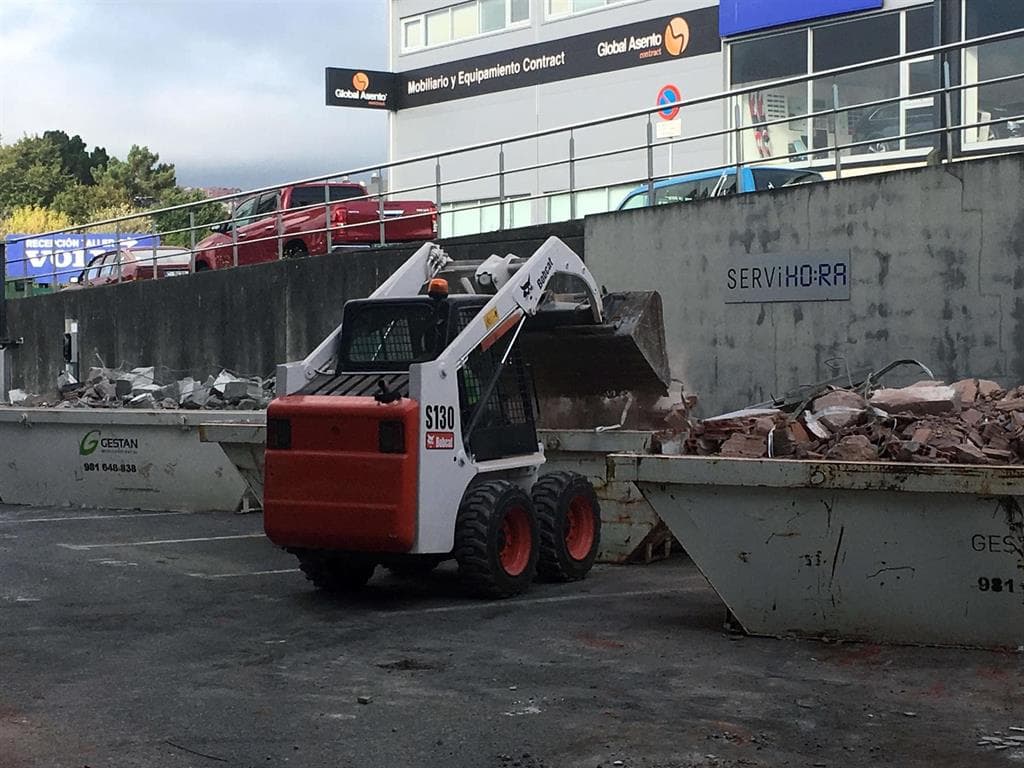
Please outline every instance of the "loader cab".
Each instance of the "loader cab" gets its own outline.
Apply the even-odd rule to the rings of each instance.
[[[383,380],[385,388],[403,396],[408,395],[410,365],[435,360],[492,298],[486,295],[460,294],[440,299],[423,296],[389,299],[352,300],[346,303],[343,318],[336,377],[359,389],[342,388],[341,394],[375,394],[369,387]],[[535,394],[530,373],[518,348],[513,347],[504,367],[501,362],[513,335],[508,334],[486,350],[478,346],[469,356],[458,374],[461,430],[464,436],[475,419],[466,450],[478,461],[535,453],[537,446]]]

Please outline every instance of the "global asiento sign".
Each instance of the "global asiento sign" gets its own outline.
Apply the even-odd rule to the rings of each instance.
[[[361,69],[326,68],[326,102],[328,106],[338,106],[393,110],[397,109],[397,94],[395,86],[395,73]]]
[[[327,70],[327,104],[331,106],[369,106],[352,79],[363,72],[368,76],[367,89],[386,97],[375,100],[389,109],[405,109],[587,76],[717,52],[721,50],[717,5],[583,34],[398,73],[387,73],[331,68]],[[389,76],[391,89],[385,93]]]

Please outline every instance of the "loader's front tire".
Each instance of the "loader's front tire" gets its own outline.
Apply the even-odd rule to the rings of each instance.
[[[538,574],[543,580],[564,582],[583,579],[591,570],[599,550],[601,526],[600,507],[592,484],[584,477],[576,473],[556,471],[541,476],[531,490],[538,523],[540,543]]]
[[[538,535],[536,518],[530,497],[516,485],[506,480],[490,480],[472,487],[464,497],[457,516],[454,554],[459,566],[459,575],[470,591],[478,596],[490,598],[505,598],[524,592],[535,578],[538,559]]]
[[[299,561],[300,568],[308,580],[321,590],[337,594],[350,593],[363,588],[372,576],[377,564],[371,559],[354,554],[309,550],[293,550]]]

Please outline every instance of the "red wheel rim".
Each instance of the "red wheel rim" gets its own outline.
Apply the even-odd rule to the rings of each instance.
[[[502,524],[503,541],[499,556],[501,567],[510,576],[518,576],[524,572],[529,562],[532,546],[532,541],[529,514],[525,508],[517,506],[508,510]]]
[[[590,553],[593,546],[595,530],[593,507],[589,498],[583,495],[577,495],[570,500],[567,518],[567,527],[565,537],[566,548],[571,558],[578,561],[584,560]]]

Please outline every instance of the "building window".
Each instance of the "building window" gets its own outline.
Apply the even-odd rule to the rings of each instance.
[[[738,98],[733,117],[738,113],[740,125],[752,127],[742,134],[742,154],[744,159],[763,158],[785,153],[800,155],[806,152],[809,145],[807,119],[801,116],[808,114],[808,87],[805,82],[794,85],[775,87]],[[807,74],[808,66],[808,35],[806,29],[801,31],[735,43],[730,48],[730,74],[733,87],[750,86]],[[763,127],[757,127],[766,121],[789,118],[789,122]]]
[[[899,149],[900,121],[900,103],[892,102],[874,107],[858,107],[858,105],[900,96],[900,64],[892,63],[813,81],[813,111],[827,110],[834,107],[837,93],[839,110],[836,114],[814,119],[814,147],[844,145],[854,142],[872,142],[852,147],[843,155],[858,155]],[[818,72],[899,55],[901,51],[901,14],[893,13],[822,26],[812,29],[813,48],[812,70]]]
[[[426,14],[426,45],[436,45],[448,42],[452,39],[451,18],[451,8],[446,8],[442,10]]]
[[[401,18],[403,53],[471,38],[485,34],[528,24],[530,13],[530,0],[471,0],[423,14]]]
[[[424,43],[423,28],[423,19],[419,16],[414,18],[403,20],[402,27],[403,33],[402,46],[405,51],[422,47]]]
[[[617,209],[629,193],[635,189],[633,184],[586,190],[575,193],[576,197],[576,218],[582,218],[588,215],[602,213]],[[568,192],[550,195],[547,198],[547,222],[551,223],[570,220],[572,211],[571,200]]]
[[[775,162],[801,162],[832,157],[831,147],[846,146],[840,153],[846,157],[907,150],[926,151],[935,145],[936,135],[928,132],[936,128],[935,97],[908,98],[938,87],[938,64],[932,55],[916,59],[764,90],[736,98],[730,121],[750,129],[742,133],[741,160],[746,163],[773,157]],[[902,11],[867,16],[840,22],[815,25],[775,35],[736,41],[729,45],[730,88],[756,85],[927,49],[935,45],[932,6],[921,6]],[[832,111],[836,112],[808,120],[807,113]],[[873,102],[899,98],[888,103],[869,105]]]
[[[558,18],[574,14],[582,13],[607,6],[618,4],[629,0],[546,0],[546,18]]]
[[[439,237],[446,238],[495,231],[500,229],[500,210],[496,199],[486,199],[444,203],[440,206],[439,229]],[[526,195],[520,198],[506,199],[504,205],[505,225],[506,229],[528,226],[532,223],[531,202]]]
[[[1019,142],[1024,138],[1024,79],[1015,79],[964,90],[963,99],[964,123],[991,123],[964,130],[964,140],[968,145],[998,141],[1006,143]],[[966,48],[963,55],[964,84],[978,83],[1019,74],[1024,56],[1024,39],[1016,38]],[[968,40],[1024,27],[1024,5],[1018,2],[1008,3],[1003,0],[966,0],[964,8],[964,39]]]

